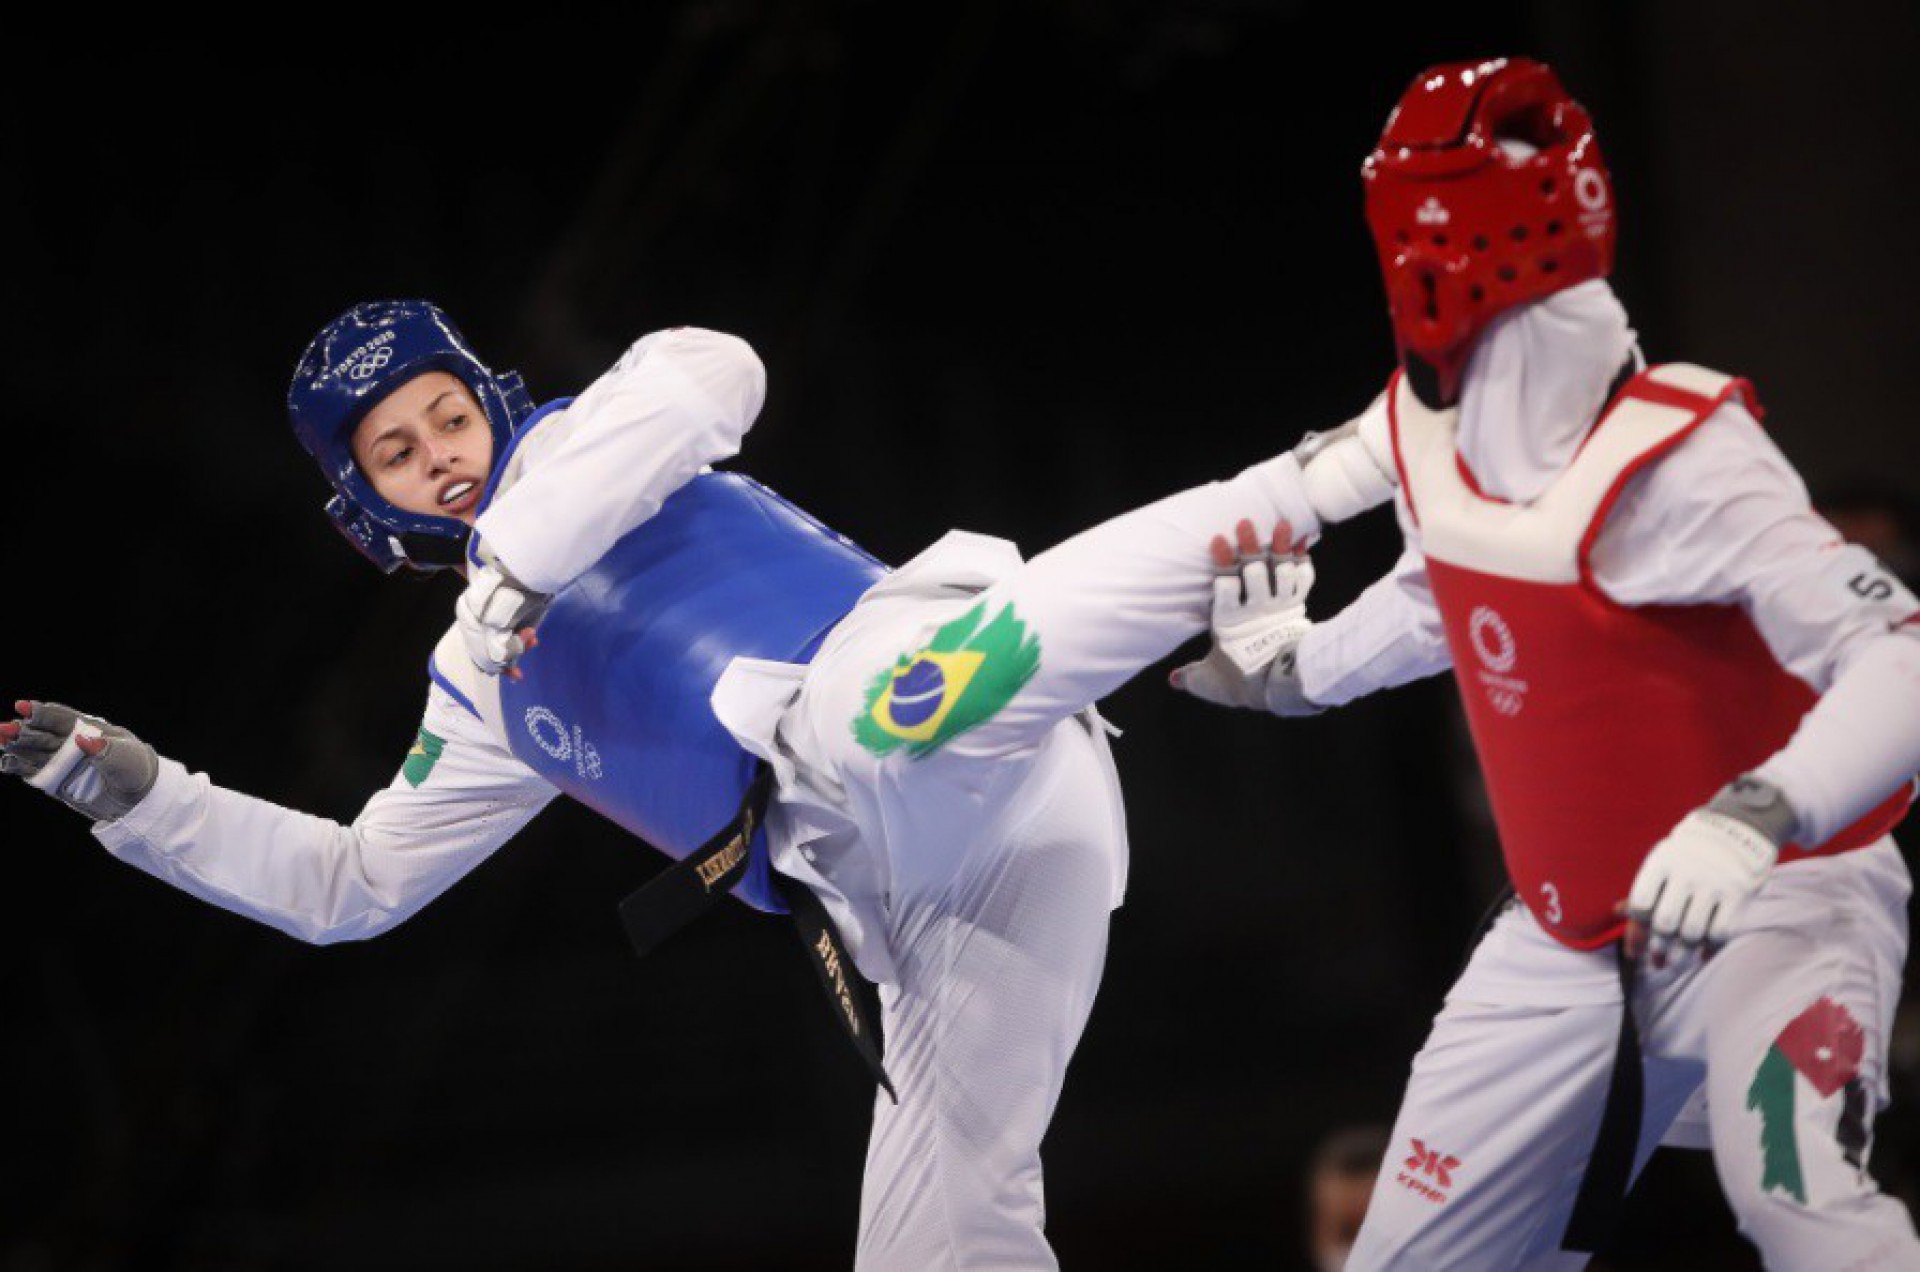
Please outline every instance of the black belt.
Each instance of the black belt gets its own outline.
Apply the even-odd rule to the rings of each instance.
[[[751,859],[751,842],[761,825],[772,790],[772,769],[762,763],[734,818],[697,850],[663,870],[619,905],[620,920],[637,954],[643,957],[673,934],[712,908],[745,874]],[[775,872],[775,882],[837,1019],[867,1070],[897,1104],[899,1099],[883,1067],[877,1036],[861,1004],[852,963],[830,915],[809,887]]]
[[[1631,1184],[1633,1166],[1643,1122],[1644,1085],[1641,1049],[1634,1013],[1635,961],[1626,954],[1624,940],[1615,945],[1622,999],[1621,1022],[1609,1088],[1594,1146],[1562,1241],[1562,1249],[1592,1254],[1617,1230]]]
[[[1624,941],[1615,945],[1622,1000],[1621,1022],[1606,1101],[1583,1178],[1562,1241],[1563,1250],[1592,1254],[1617,1230],[1629,1190],[1643,1117],[1644,1090],[1641,1052],[1633,1006],[1636,965],[1624,952]],[[1460,972],[1506,908],[1518,901],[1512,886],[1504,889],[1480,921]]]

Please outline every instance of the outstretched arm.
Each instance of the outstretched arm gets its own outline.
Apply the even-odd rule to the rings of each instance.
[[[375,795],[350,827],[225,789],[163,757],[125,731],[75,714],[54,704],[26,703],[23,719],[0,726],[6,771],[26,778],[95,819],[94,834],[114,856],[197,897],[310,942],[322,944],[374,936],[411,916],[481,862],[523,826],[555,793],[547,783],[499,748],[441,691],[435,688],[415,747],[391,786]]]

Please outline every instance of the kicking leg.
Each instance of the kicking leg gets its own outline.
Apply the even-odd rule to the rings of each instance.
[[[1096,526],[1037,556],[968,603],[952,603],[918,645],[888,651],[866,676],[855,725],[863,745],[876,754],[924,755],[937,750],[971,758],[1001,758],[1031,749],[1058,721],[1087,707],[1187,640],[1208,630],[1216,569],[1208,552],[1211,540],[1246,520],[1265,538],[1283,518],[1286,490],[1284,457],[1247,470],[1230,480],[1188,490]]]

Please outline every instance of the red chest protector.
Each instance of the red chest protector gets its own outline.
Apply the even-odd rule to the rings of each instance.
[[[1593,949],[1618,938],[1624,924],[1614,913],[1646,854],[1688,812],[1785,744],[1817,695],[1777,663],[1742,609],[1724,605],[1625,606],[1609,600],[1594,582],[1589,556],[1616,499],[1633,476],[1668,453],[1729,398],[1752,402],[1748,383],[1688,364],[1668,364],[1637,375],[1617,396],[1566,469],[1530,504],[1509,504],[1479,494],[1454,447],[1458,411],[1428,411],[1397,376],[1390,392],[1390,421],[1402,486],[1416,521],[1512,882],[1543,927],[1568,946]],[[1885,835],[1907,810],[1905,789],[1823,844],[1784,848],[1781,862],[1857,849]]]

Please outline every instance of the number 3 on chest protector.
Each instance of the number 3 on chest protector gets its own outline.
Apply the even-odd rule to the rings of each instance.
[[[1558,887],[1551,883],[1542,883],[1539,888],[1543,899],[1542,912],[1549,924],[1558,925],[1563,918]]]

